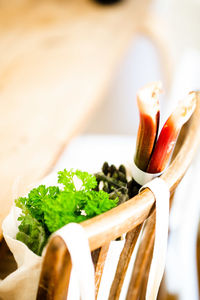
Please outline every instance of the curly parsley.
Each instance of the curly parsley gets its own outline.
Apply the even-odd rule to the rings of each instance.
[[[55,186],[46,187],[45,185],[41,185],[31,190],[27,197],[20,197],[15,202],[17,207],[21,208],[22,213],[18,220],[21,222],[18,228],[19,231],[16,236],[17,239],[23,242],[34,252],[40,256],[48,239],[49,235],[65,225],[71,222],[79,223],[107,211],[116,206],[118,202],[118,198],[114,199],[109,199],[109,194],[103,191],[97,191],[93,190],[97,187],[97,182],[95,176],[79,170],[74,171],[72,170],[68,171],[65,169],[62,171],[58,172],[58,183],[62,185],[62,188]]]

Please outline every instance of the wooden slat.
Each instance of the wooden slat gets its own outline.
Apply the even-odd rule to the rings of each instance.
[[[124,281],[127,269],[133,252],[138,238],[142,227],[142,224],[141,224],[126,234],[126,239],[125,244],[121,253],[118,263],[116,271],[113,282],[111,287],[109,296],[109,300],[118,300],[120,296],[121,291]]]
[[[98,294],[101,281],[102,275],[103,275],[103,271],[105,263],[109,248],[110,243],[107,243],[107,244],[101,247],[100,250],[97,264],[95,270],[95,299],[97,299]]]
[[[145,272],[147,272],[147,266],[149,265],[149,261],[151,261],[151,256],[154,242],[155,234],[155,210],[154,212],[149,218],[147,221],[144,231],[143,235],[142,240],[139,247],[134,265],[133,271],[129,285],[126,300],[137,300],[139,296],[141,291],[142,281],[144,277]]]
[[[146,269],[144,273],[143,272],[143,277],[141,283],[140,292],[139,299],[141,300],[145,300],[146,296],[147,283],[148,281],[149,274],[151,263],[152,258],[153,254],[153,246],[149,255],[150,259],[148,261],[146,265]]]
[[[141,300],[145,299],[147,283],[148,281],[149,272],[151,264],[152,256],[154,247],[155,233],[155,224],[156,220],[155,211],[156,207],[148,219],[145,225],[145,230],[143,234],[143,238],[141,242],[138,250],[138,254],[136,258],[133,270],[131,277],[128,291],[127,296],[127,300],[136,300],[139,298]],[[171,208],[175,193],[173,192],[170,196],[170,208]],[[181,146],[181,142],[179,141],[176,147],[180,150]],[[147,253],[143,250],[146,249]],[[175,156],[177,154],[174,154],[174,158]],[[154,230],[151,229],[153,228]]]

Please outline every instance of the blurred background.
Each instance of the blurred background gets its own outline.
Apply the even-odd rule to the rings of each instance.
[[[10,209],[13,199],[12,187],[17,178],[22,178],[18,193],[24,192],[28,185],[42,178],[52,170],[71,139],[79,134],[96,135],[116,135],[135,136],[138,128],[138,112],[136,104],[136,94],[139,88],[151,81],[159,80],[163,81],[163,94],[161,98],[162,123],[178,100],[189,91],[200,88],[200,0],[121,0],[116,1],[74,0],[0,0],[0,136],[1,140],[0,159],[0,183],[2,187],[0,194],[0,225]],[[189,284],[176,285],[174,276],[179,278],[182,266],[184,275],[190,270],[179,261],[175,268],[180,270],[174,273],[174,268],[169,269],[165,279],[172,294],[183,300],[198,300],[197,271],[194,266],[189,276],[182,279]],[[173,245],[170,249],[169,266],[174,264],[177,258],[174,254]],[[171,225],[176,233],[182,220],[176,220]],[[187,241],[184,236],[178,246],[183,258],[184,254],[182,240]],[[176,235],[171,238],[178,240]],[[194,265],[195,253],[192,258]],[[198,232],[195,226],[192,230]],[[200,219],[197,213],[196,220]],[[177,207],[181,207],[180,202]]]
[[[85,132],[92,133],[137,134],[138,115],[134,100],[138,89],[146,83],[156,80],[161,80],[163,83],[163,88],[162,105],[167,109],[165,106],[174,102],[182,97],[187,92],[192,89],[198,89],[200,80],[198,77],[199,62],[198,51],[200,46],[199,35],[200,25],[199,21],[200,13],[200,5],[198,1],[189,1],[185,0],[181,1],[172,1],[159,0],[151,2],[149,9],[150,19],[147,26],[151,27],[150,31],[141,30],[135,35],[118,67],[104,100],[105,102],[101,106],[96,114],[88,125]],[[167,117],[165,113],[164,119]]]

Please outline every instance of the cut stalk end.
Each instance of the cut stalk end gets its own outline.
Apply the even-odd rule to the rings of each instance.
[[[159,95],[162,91],[162,85],[160,81],[156,82],[154,82],[147,85],[143,88],[138,91],[137,96],[137,100],[139,111],[140,113],[151,116],[153,118],[155,117],[158,111],[160,111],[159,99],[158,98]]]
[[[158,173],[163,171],[167,166],[169,162],[175,146],[177,138],[182,127],[189,119],[193,113],[195,109],[196,105],[196,93],[190,93],[186,98],[180,101],[178,105],[174,111],[170,116],[164,125],[162,129],[154,150],[146,172],[153,173]]]
[[[150,84],[139,90],[137,96],[137,100],[140,116],[140,121],[137,138],[136,147],[135,162],[138,168],[144,171],[146,171],[154,146],[157,135],[159,123],[160,108],[159,103],[158,95],[161,91],[161,82],[155,82]]]
[[[189,119],[193,113],[196,107],[196,94],[193,92],[188,95],[188,96],[178,103],[178,105],[174,112],[171,116],[175,119],[177,119],[173,122],[177,123],[177,127],[179,127],[181,128]]]

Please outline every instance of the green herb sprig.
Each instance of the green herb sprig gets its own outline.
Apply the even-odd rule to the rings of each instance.
[[[102,190],[100,191],[96,191],[97,183],[95,176],[79,170],[74,171],[72,170],[69,171],[65,170],[58,172],[58,182],[61,186],[54,186],[46,187],[45,185],[41,185],[31,190],[27,197],[19,197],[15,202],[17,207],[21,208],[22,212],[18,219],[20,223],[16,237],[19,240],[23,242],[34,252],[38,255],[41,255],[43,249],[48,239],[49,235],[65,225],[71,222],[79,223],[83,221],[105,212],[114,207],[117,206],[118,201],[117,197],[110,199],[108,193]],[[79,188],[77,188],[77,183],[78,181]]]

